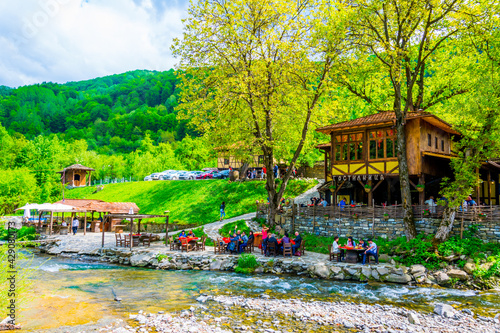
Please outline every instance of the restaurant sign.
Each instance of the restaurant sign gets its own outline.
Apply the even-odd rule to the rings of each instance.
[[[368,181],[373,180],[377,181],[386,179],[385,178],[383,174],[366,175],[367,174],[363,175],[346,175],[332,176],[332,179],[340,182],[343,181]]]

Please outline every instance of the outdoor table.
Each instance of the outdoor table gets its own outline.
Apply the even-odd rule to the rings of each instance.
[[[253,246],[256,247],[260,248],[262,243],[262,232],[255,232],[254,235],[254,241]]]
[[[342,249],[346,251],[345,261],[348,263],[357,263],[358,261],[359,256],[357,256],[366,250],[367,249],[361,248],[347,247],[343,246],[345,247],[339,247],[339,249]]]
[[[291,245],[295,245],[295,241],[294,240],[290,240]],[[281,244],[282,240],[278,240],[278,244]]]
[[[230,238],[226,237],[224,237],[223,236],[222,241],[227,244],[231,242]]]

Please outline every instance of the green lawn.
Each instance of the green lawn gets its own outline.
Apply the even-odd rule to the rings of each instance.
[[[94,193],[95,187],[79,188],[66,191],[66,198],[98,199],[110,202],[135,202],[140,209],[140,213],[149,214],[162,214],[166,210],[170,210],[171,222],[189,224],[194,223],[199,225],[213,222],[219,219],[219,208],[222,201],[226,201],[226,218],[234,217],[243,214],[255,211],[255,200],[268,200],[264,181],[238,182],[230,183],[226,180],[203,180],[201,181],[157,181],[124,183],[104,185],[104,190]],[[285,197],[294,197],[316,185],[317,181],[307,180],[292,180],[288,185]]]

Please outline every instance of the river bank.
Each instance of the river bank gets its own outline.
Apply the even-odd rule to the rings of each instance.
[[[214,254],[213,248],[207,246],[205,252],[197,251],[186,253],[170,250],[161,242],[152,243],[150,247],[136,247],[132,249],[114,246],[114,234],[105,234],[105,246],[101,247],[102,238],[101,234],[73,235],[60,235],[45,239],[39,248],[42,253],[93,261],[109,262],[138,267],[167,270],[190,270],[233,271],[237,263],[239,256],[226,254]],[[340,281],[348,280],[365,282],[370,281],[425,286],[451,286],[458,281],[469,287],[474,288],[472,276],[463,270],[444,268],[434,272],[429,272],[423,265],[415,265],[407,267],[384,263],[364,265],[333,262],[328,260],[328,255],[318,253],[308,252],[303,256],[290,258],[276,257],[266,257],[260,254],[260,249],[254,253],[260,266],[254,272],[258,274],[265,273],[278,275],[285,274]]]
[[[307,302],[295,299],[284,300],[272,299],[264,293],[260,298],[248,298],[240,296],[214,296],[204,295],[197,298],[200,304],[182,312],[173,314],[160,312],[155,314],[142,312],[130,315],[130,319],[137,325],[124,325],[119,323],[102,328],[104,332],[126,333],[151,331],[164,332],[231,332],[235,331],[280,333],[296,331],[322,331],[326,332],[339,331],[376,332],[492,332],[500,330],[500,320],[483,317],[474,318],[472,311],[458,311],[449,305],[437,304],[433,313],[425,313],[389,305],[356,304],[349,302],[331,302],[315,301]]]

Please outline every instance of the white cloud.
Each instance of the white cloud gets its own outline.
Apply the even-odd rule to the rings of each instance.
[[[0,84],[14,87],[46,81],[59,82],[82,80],[138,69],[165,70],[173,67],[175,62],[169,49],[173,38],[182,35],[182,18],[187,14],[187,2],[183,2],[153,0],[87,1],[63,0],[24,0],[22,1],[5,1],[0,4]]]

